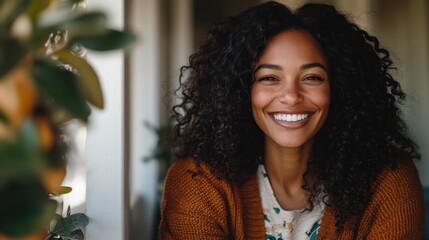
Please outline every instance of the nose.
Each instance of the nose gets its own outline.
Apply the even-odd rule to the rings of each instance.
[[[303,101],[303,98],[299,84],[297,82],[293,81],[294,82],[284,83],[284,85],[280,91],[279,96],[278,98],[280,102],[286,104],[290,106],[294,106],[299,103]]]

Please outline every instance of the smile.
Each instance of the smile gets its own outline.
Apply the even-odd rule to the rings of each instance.
[[[285,114],[275,113],[277,114],[272,114],[272,115],[274,119],[279,121],[294,122],[300,121],[305,119],[309,117],[309,115],[308,113],[302,114]]]

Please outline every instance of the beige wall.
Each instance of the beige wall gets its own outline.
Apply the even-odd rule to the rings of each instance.
[[[379,0],[373,7],[375,12],[374,23],[374,29],[381,40],[385,47],[389,49],[393,55],[398,70],[395,75],[408,95],[408,100],[403,108],[404,116],[408,123],[411,134],[420,146],[422,158],[418,165],[421,178],[423,185],[429,186],[429,130],[428,126],[429,120],[429,50],[428,46],[429,42],[429,2],[426,0],[415,0],[411,1],[399,0]]]

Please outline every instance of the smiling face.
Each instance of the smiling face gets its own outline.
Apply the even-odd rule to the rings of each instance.
[[[330,86],[327,68],[327,61],[321,48],[311,35],[305,31],[289,30],[278,34],[270,40],[255,65],[254,72],[254,81],[251,91],[251,101],[253,117],[260,129],[264,132],[266,144],[272,144],[277,147],[288,148],[300,148],[309,143],[324,124],[328,113],[330,101]]]

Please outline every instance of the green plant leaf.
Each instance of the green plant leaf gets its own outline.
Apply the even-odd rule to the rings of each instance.
[[[20,142],[22,142],[24,146],[30,153],[31,154],[38,151],[40,146],[40,140],[37,126],[33,120],[28,118],[22,122],[22,123],[19,136],[20,136]]]
[[[65,30],[66,29],[70,35],[74,36],[89,35],[98,35],[103,33],[106,29],[107,17],[104,13],[95,11],[91,12],[85,12],[73,11],[69,8],[59,8],[52,11],[50,11],[42,15],[38,22],[37,26],[42,29],[49,29],[50,31],[59,30],[57,29]]]
[[[56,104],[63,107],[76,117],[86,122],[90,113],[90,109],[80,91],[78,88],[76,81],[76,75],[69,71],[63,69],[51,62],[39,60],[35,62],[33,73],[35,81],[42,92],[48,100],[51,99]]]
[[[71,7],[85,0],[61,0],[59,3],[60,6],[61,4],[61,7]]]
[[[80,90],[85,98],[92,104],[97,107],[101,109],[104,107],[104,101],[99,79],[96,73],[90,64],[84,59],[71,53],[70,51],[62,50],[55,53],[59,60],[74,67],[78,73],[79,77],[77,83]]]
[[[7,126],[10,122],[10,121],[8,117],[1,111],[0,112],[0,121],[6,124]]]
[[[26,179],[19,178],[2,184],[1,188],[1,192],[4,197],[0,198],[0,234],[4,234],[13,237],[23,236],[38,232],[46,227],[55,214],[56,203],[48,198],[43,186],[36,176],[32,176],[34,177]]]
[[[89,36],[103,34],[106,30],[107,18],[105,14],[101,12],[87,12],[80,14],[66,22],[61,25],[69,32],[70,36]]]
[[[0,3],[0,24],[2,27],[9,28],[18,16],[23,12],[24,12],[30,3],[31,0],[1,0]]]
[[[57,196],[69,193],[72,191],[72,188],[67,186],[61,186],[61,188],[57,191],[52,192],[51,194],[55,195],[56,196]]]
[[[125,31],[109,30],[104,33],[100,35],[94,36],[86,36],[76,37],[70,41],[72,42],[76,42],[80,44],[89,49],[99,51],[105,51],[119,49],[125,49],[130,47],[136,43],[136,37],[133,33]]]
[[[101,12],[91,12],[75,11],[68,7],[60,7],[47,12],[41,15],[35,26],[34,34],[31,40],[31,48],[36,50],[44,47],[45,42],[51,34],[67,30],[67,38],[70,38],[82,36],[90,36],[103,34],[106,30],[106,26],[107,18],[105,14]]]
[[[35,0],[31,1],[26,11],[26,12],[33,21],[39,16],[39,14],[49,7],[51,0],[40,0],[34,1]]]
[[[0,76],[2,76],[18,64],[27,52],[27,49],[17,40],[7,36],[3,36],[1,37],[0,38]]]
[[[84,238],[83,232],[81,230],[77,230],[75,231],[74,231],[68,235],[66,236],[62,236],[60,237],[64,240],[83,240]]]
[[[58,220],[52,232],[60,236],[66,236],[71,234],[71,233],[84,227],[89,223],[89,220],[84,213],[77,213],[77,214],[73,214],[64,218]]]
[[[40,143],[37,126],[35,124],[31,119],[25,119],[21,125],[16,141],[0,141],[0,185],[4,182],[18,176],[25,178],[25,176],[40,176],[47,164],[46,157],[47,157],[41,148]]]
[[[53,32],[56,32],[55,29],[50,29],[38,28],[36,25],[28,45],[31,50],[36,54],[34,55],[38,54],[42,55],[44,57],[46,53],[46,45],[45,45],[50,36]]]
[[[74,117],[70,112],[58,107],[52,106],[52,110],[53,122],[56,124],[61,125],[75,118]]]
[[[6,142],[2,141],[4,142],[0,142],[0,185],[18,176],[23,176],[24,179],[27,176],[40,175],[41,171],[40,161],[34,158],[38,156],[29,156],[27,149],[22,144],[13,142]]]

